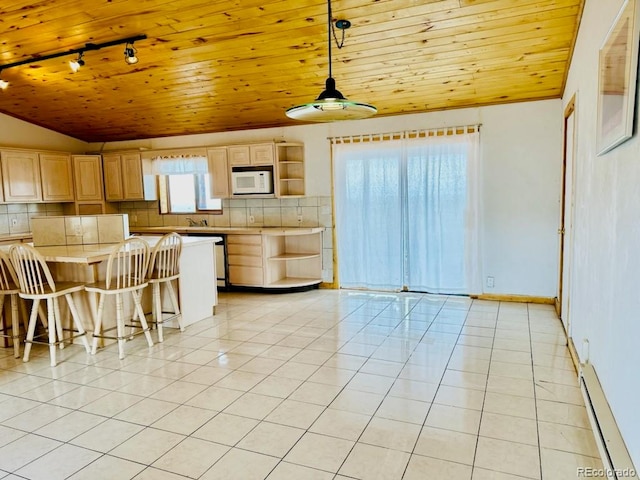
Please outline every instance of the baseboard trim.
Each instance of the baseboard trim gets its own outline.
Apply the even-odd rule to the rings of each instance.
[[[590,363],[580,365],[581,388],[596,441],[606,473],[605,478],[622,479],[633,479],[638,480],[638,472],[634,466],[598,378],[595,369]]]
[[[524,295],[496,294],[478,294],[476,295],[470,295],[470,298],[480,300],[501,301],[508,302],[527,303],[544,304],[555,305],[555,298],[551,297],[532,296]]]

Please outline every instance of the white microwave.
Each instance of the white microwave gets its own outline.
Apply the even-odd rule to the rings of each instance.
[[[234,195],[243,194],[268,194],[273,193],[272,171],[268,170],[242,170],[240,171],[232,171],[231,179],[232,181],[232,192]]]

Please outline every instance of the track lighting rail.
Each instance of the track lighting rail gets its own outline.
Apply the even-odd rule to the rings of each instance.
[[[93,51],[112,46],[123,44],[129,44],[139,40],[143,40],[147,38],[146,34],[141,34],[107,42],[99,43],[86,43],[84,47],[73,49],[67,51],[54,53],[46,55],[36,56],[23,60],[11,63],[0,65],[0,72],[6,69],[28,64],[34,63],[70,55],[81,54],[88,51]]]

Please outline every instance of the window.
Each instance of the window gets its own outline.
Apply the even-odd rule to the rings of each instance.
[[[210,197],[211,183],[209,174],[170,174],[170,175],[158,175],[160,206],[160,213],[196,213],[202,211],[222,213],[222,199]]]

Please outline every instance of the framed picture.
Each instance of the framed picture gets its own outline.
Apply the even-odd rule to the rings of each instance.
[[[640,22],[638,20],[639,7],[638,0],[626,0],[607,35],[603,45],[599,52],[599,69],[597,143],[598,156],[604,154],[632,137],[636,91],[636,83],[638,63],[638,54]]]

